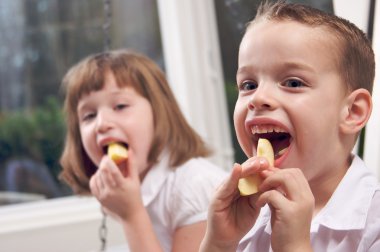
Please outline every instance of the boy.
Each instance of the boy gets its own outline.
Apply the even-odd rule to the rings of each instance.
[[[360,30],[348,21],[306,6],[281,2],[265,3],[260,6],[255,18],[249,25],[239,48],[237,82],[239,94],[234,113],[234,125],[239,143],[249,159],[241,165],[235,164],[230,176],[219,188],[209,209],[209,220],[206,234],[201,246],[201,251],[287,251],[291,252],[322,251],[380,251],[380,191],[378,181],[358,156],[351,153],[353,147],[361,130],[369,119],[372,107],[371,95],[375,69],[374,56],[370,43]],[[250,196],[240,196],[238,189],[238,179],[259,173],[263,180],[258,193]],[[270,167],[266,159],[255,157],[258,138],[270,139],[275,155],[274,167]]]

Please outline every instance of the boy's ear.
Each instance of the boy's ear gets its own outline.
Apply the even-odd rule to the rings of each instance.
[[[346,103],[343,108],[342,112],[342,116],[340,125],[340,129],[342,133],[350,134],[354,134],[360,131],[366,124],[370,116],[372,109],[372,100],[371,95],[368,90],[364,89],[358,89],[349,94],[346,98]]]

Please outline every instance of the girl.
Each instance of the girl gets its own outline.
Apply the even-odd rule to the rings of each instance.
[[[225,172],[204,159],[211,153],[201,138],[189,125],[183,116],[163,73],[156,64],[145,56],[125,50],[117,50],[89,56],[70,69],[62,81],[66,95],[64,109],[67,120],[67,137],[61,161],[63,169],[60,177],[71,186],[75,193],[82,194],[90,193],[95,196],[106,210],[122,224],[130,251],[198,251],[206,226],[206,213],[210,198],[215,188],[223,179]],[[107,147],[112,142],[119,142],[128,148],[128,159],[123,163],[117,165],[106,155]]]

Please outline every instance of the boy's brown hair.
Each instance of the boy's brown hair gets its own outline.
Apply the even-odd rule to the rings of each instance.
[[[117,50],[91,55],[84,59],[69,70],[63,79],[62,86],[66,94],[64,109],[66,117],[67,132],[64,150],[60,160],[63,168],[60,177],[71,186],[75,193],[89,193],[89,179],[95,173],[97,168],[91,161],[85,151],[81,140],[77,110],[78,103],[82,96],[102,89],[105,84],[105,76],[107,72],[112,72],[119,87],[133,87],[136,92],[148,100],[152,107],[154,122],[154,137],[148,157],[148,163],[152,165],[158,162],[159,157],[164,149],[168,150],[170,157],[170,166],[176,166],[181,165],[193,157],[208,156],[210,151],[201,138],[186,121],[177,103],[164,74],[154,62],[141,54],[126,50]]]
[[[352,23],[342,18],[305,5],[287,3],[284,1],[279,1],[273,2],[269,1],[265,1],[260,4],[256,16],[248,25],[247,30],[256,23],[262,20],[279,21],[295,21],[313,27],[318,27],[326,30],[331,37],[336,39],[336,45],[334,48],[337,52],[338,67],[345,82],[348,91],[352,91],[361,88],[367,89],[371,94],[372,91],[375,73],[375,64],[374,53],[371,46],[371,43],[363,32]]]

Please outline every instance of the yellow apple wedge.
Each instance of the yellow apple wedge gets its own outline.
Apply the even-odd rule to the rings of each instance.
[[[126,147],[118,143],[112,143],[108,146],[107,155],[117,164],[119,164],[124,161],[128,158],[128,151]]]
[[[238,184],[238,188],[242,196],[245,196],[254,194],[258,192],[258,188],[261,182],[261,178],[259,175],[255,174],[255,175],[240,179]],[[257,151],[257,156],[260,157],[265,157],[268,161],[271,166],[273,166],[274,162],[274,153],[273,148],[269,140],[262,138],[260,138],[258,142]]]

